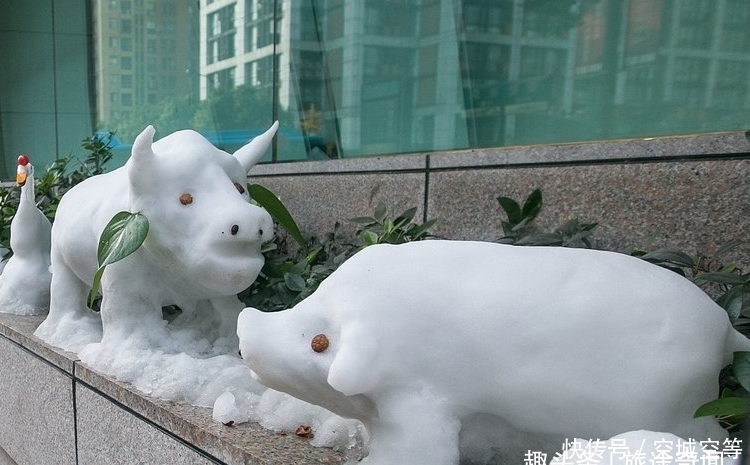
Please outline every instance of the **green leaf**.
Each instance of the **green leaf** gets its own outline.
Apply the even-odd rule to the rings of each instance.
[[[377,243],[378,241],[378,235],[372,231],[367,230],[362,233],[362,238],[365,244],[368,245],[372,245]]]
[[[526,200],[523,206],[522,211],[522,215],[526,218],[533,219],[537,216],[540,211],[542,207],[542,193],[540,189],[535,189],[529,196]]]
[[[719,247],[714,255],[714,261],[741,245],[743,245],[749,241],[737,239],[729,242]]]
[[[395,223],[400,226],[408,223],[412,221],[417,211],[417,207],[413,207],[408,209],[396,218]]]
[[[557,246],[562,245],[563,241],[562,237],[558,234],[552,233],[535,233],[519,240],[516,244],[521,245],[548,246]]]
[[[369,217],[365,216],[366,217],[358,217],[352,218],[348,221],[351,221],[360,224],[375,224],[379,222],[373,217]]]
[[[303,292],[306,288],[306,284],[304,279],[300,275],[292,273],[286,273],[284,276],[284,281],[289,290],[297,292]]]
[[[92,307],[94,302],[98,295],[99,289],[101,284],[101,280],[105,267],[100,267],[96,272],[93,280],[91,289],[88,296],[88,306]]]
[[[508,197],[498,196],[497,200],[502,208],[505,212],[507,216],[510,223],[516,224],[522,221],[523,217],[520,205],[514,200]]]
[[[738,285],[746,284],[748,281],[748,277],[729,272],[707,272],[698,274],[695,278],[696,281],[710,282],[719,284]]]
[[[750,305],[750,294],[745,286],[736,286],[733,287],[716,299],[716,303],[726,310],[731,322],[735,322],[741,314],[746,313]]]
[[[694,415],[695,418],[706,416],[727,417],[743,416],[750,413],[750,399],[742,397],[724,397],[704,404],[697,409]]]
[[[385,220],[383,223],[383,229],[384,233],[389,234],[395,230],[394,224],[392,219],[390,218],[385,218]]]
[[[750,352],[744,351],[738,351],[733,353],[733,359],[732,366],[734,374],[738,381],[746,391],[750,391]]]
[[[307,254],[303,262],[307,264],[307,265],[311,265],[317,262],[318,258],[323,249],[322,245],[314,249]]]
[[[115,215],[105,227],[100,236],[97,252],[98,266],[102,267],[116,262],[130,255],[142,245],[148,233],[149,227],[148,219],[143,215],[139,213],[133,213],[125,211],[121,211]]]
[[[664,262],[685,267],[695,267],[695,262],[692,257],[685,253],[684,252],[668,250],[660,250],[648,253],[640,257],[641,258],[650,262]]]
[[[417,225],[409,230],[409,235],[414,239],[419,239],[425,234],[428,229],[434,225],[437,221],[437,219],[431,219],[420,225]]]
[[[247,185],[249,196],[265,209],[292,237],[302,250],[307,251],[307,245],[300,231],[298,226],[292,216],[276,194],[264,187],[258,184]]]
[[[100,236],[97,252],[97,257],[99,268],[95,274],[91,289],[88,298],[89,305],[92,305],[98,294],[102,276],[106,266],[121,260],[134,252],[141,246],[147,236],[149,228],[148,218],[138,212],[134,213],[122,211],[116,214],[105,227]]]
[[[386,216],[387,212],[386,206],[381,201],[376,207],[374,211],[374,217],[376,218],[377,222],[381,222],[382,223]]]

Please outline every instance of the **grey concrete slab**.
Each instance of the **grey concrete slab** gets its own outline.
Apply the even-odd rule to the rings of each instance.
[[[430,156],[430,169],[445,169],[492,166],[507,166],[536,164],[540,165],[557,163],[602,162],[617,160],[657,159],[667,157],[701,157],[707,155],[747,154],[750,150],[750,142],[742,131],[700,134],[672,137],[662,137],[589,142],[476,149],[438,153]]]
[[[15,461],[10,457],[4,449],[0,448],[0,465],[17,465]]]
[[[390,171],[411,171],[424,169],[426,162],[425,158],[426,154],[410,154],[398,156],[392,155],[329,160],[311,161],[288,163],[267,164],[259,165],[252,169],[250,173],[251,177],[261,176],[320,174],[350,173],[355,172],[360,173]]]
[[[15,342],[66,372],[72,375],[74,362],[78,359],[77,355],[49,345],[37,338],[33,333],[46,316],[22,316],[0,313],[0,334]]]
[[[641,163],[555,167],[541,166],[506,169],[460,170],[431,173],[429,215],[440,218],[434,232],[456,239],[495,240],[502,236],[501,221],[506,218],[496,199],[500,194],[522,202],[533,189],[541,188],[544,198],[544,206],[536,221],[540,230],[551,231],[569,219],[600,223],[593,233],[594,248],[628,252],[633,246],[643,246],[650,242],[652,250],[660,248],[673,248],[693,254],[712,254],[718,247],[735,239],[744,239],[750,224],[750,208],[747,201],[750,196],[750,186],[746,181],[750,175],[750,160],[688,160],[680,163]]]
[[[221,463],[202,455],[195,450],[140,419],[91,390],[83,386],[79,386],[76,391],[79,465],[96,464],[127,465],[141,463],[155,464],[168,463],[178,463],[188,465],[203,465]]]
[[[97,392],[84,386],[77,388],[79,465],[107,463],[128,465],[135,463],[225,464],[234,465],[252,464],[265,465],[295,464],[300,465],[325,464],[337,465],[344,462],[343,455],[332,450],[312,447],[309,443],[309,439],[273,433],[252,422],[229,427],[212,420],[211,409],[192,406],[184,403],[163,401],[140,395],[115,381],[107,390],[107,394]],[[102,379],[101,386],[108,381]],[[92,371],[87,378],[94,376]]]
[[[19,465],[38,465],[42,464],[75,465],[76,461],[73,404],[73,379],[58,368],[42,360],[37,356],[23,349],[4,336],[0,336],[0,417],[0,446]]]

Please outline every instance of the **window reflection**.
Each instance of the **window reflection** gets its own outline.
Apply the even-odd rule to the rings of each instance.
[[[648,136],[741,129],[750,125],[750,3],[744,0],[237,0],[145,2],[101,0],[95,3],[95,21],[103,26],[96,33],[98,114],[103,129],[116,130],[123,140],[131,140],[145,124],[154,123],[162,134],[184,127],[194,127],[212,136],[217,144],[230,151],[278,118],[282,122],[274,161],[347,157],[408,152]]]

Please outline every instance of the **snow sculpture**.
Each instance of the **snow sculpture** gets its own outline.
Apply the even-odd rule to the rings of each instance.
[[[366,464],[454,465],[459,462],[458,441],[463,419],[482,413],[494,416],[519,431],[563,438],[607,438],[627,431],[648,429],[696,439],[723,438],[725,433],[713,418],[692,418],[697,407],[717,397],[719,370],[730,361],[733,350],[750,350],[750,341],[732,328],[725,312],[692,283],[670,271],[622,254],[578,249],[522,247],[479,242],[427,241],[396,245],[369,246],[342,265],[312,295],[287,312],[263,313],[249,307],[240,314],[238,328],[242,356],[260,383],[364,423],[371,437]]]
[[[13,254],[6,264],[0,277],[0,312],[21,315],[37,315],[46,313],[49,307],[51,274],[49,269],[50,265],[50,236],[51,224],[48,218],[37,207],[35,197],[34,168],[25,154],[18,157],[17,184],[22,187],[18,208],[11,223],[10,234],[10,244]]]
[[[270,129],[231,155],[218,149],[196,132],[189,130],[178,131],[153,143],[154,128],[150,125],[135,139],[131,157],[123,168],[85,180],[66,193],[59,205],[52,233],[52,272],[50,313],[34,334],[49,343],[76,352],[91,342],[114,342],[127,339],[145,347],[154,347],[169,337],[167,323],[162,316],[162,306],[175,305],[181,307],[183,320],[202,317],[205,313],[214,312],[216,321],[219,331],[235,338],[237,316],[243,305],[235,295],[250,285],[257,276],[264,262],[260,249],[262,244],[272,238],[274,223],[266,211],[250,203],[245,187],[247,173],[263,155],[276,131],[277,122]],[[124,210],[142,213],[149,221],[149,231],[144,243],[135,253],[107,267],[101,279],[102,299],[100,317],[86,307],[87,295],[97,268],[97,245],[100,234],[114,214]]]

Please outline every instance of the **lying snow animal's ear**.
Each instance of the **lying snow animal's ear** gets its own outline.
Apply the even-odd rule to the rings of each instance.
[[[253,139],[247,144],[236,151],[234,155],[240,162],[246,173],[253,167],[254,167],[265,153],[271,142],[278,128],[278,121],[276,121],[267,131]]]
[[[155,130],[153,126],[149,125],[138,135],[133,143],[128,172],[131,185],[142,185],[149,182],[149,173],[153,172],[154,157],[155,157],[152,147]]]
[[[374,388],[378,384],[382,370],[378,362],[378,345],[368,334],[349,328],[342,328],[338,347],[334,359],[330,364],[327,379],[328,384],[334,389],[348,396],[364,393]],[[368,367],[365,372],[357,373],[358,367]]]

